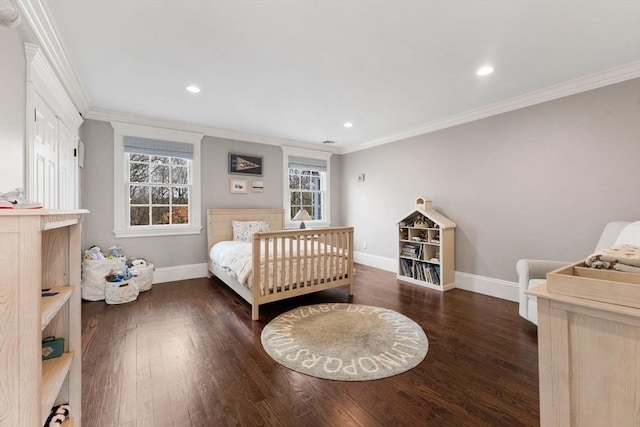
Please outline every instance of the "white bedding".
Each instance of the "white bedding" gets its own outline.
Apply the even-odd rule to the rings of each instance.
[[[247,278],[251,275],[252,265],[252,243],[240,241],[222,241],[213,246],[210,251],[210,258],[213,264],[217,265],[229,272],[232,276],[244,285],[247,285]]]
[[[306,257],[304,244],[300,248],[300,258],[298,259],[297,239],[292,239],[291,243],[286,239],[276,239],[277,243],[276,281],[280,282],[282,278],[282,268],[285,267],[284,280],[286,286],[310,280],[312,276],[326,278],[331,275],[345,274],[346,268],[340,261],[342,252],[334,247],[317,242],[315,239],[303,240],[306,244]],[[212,247],[209,255],[212,263],[217,265],[226,271],[243,285],[251,288],[253,283],[252,243],[237,241],[222,241]],[[266,280],[264,264],[265,258],[263,245],[261,251],[261,263],[260,274],[262,286],[261,293],[265,294],[265,288],[272,290],[274,286],[273,279],[273,262],[269,262]],[[273,261],[273,240],[269,240],[269,259]],[[289,281],[289,269],[293,270]],[[327,261],[325,274],[325,258]],[[277,283],[279,287],[283,283]],[[290,244],[292,249],[290,255]]]

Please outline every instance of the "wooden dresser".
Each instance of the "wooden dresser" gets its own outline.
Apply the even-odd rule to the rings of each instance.
[[[551,273],[546,277],[548,282],[527,292],[538,298],[538,329],[541,426],[582,427],[597,426],[640,427],[640,307],[640,275],[625,276],[625,281],[620,288],[624,291],[618,295],[615,280],[617,273],[570,272],[575,270],[575,264]],[[586,277],[577,277],[581,274],[602,275],[608,280],[602,280]]]

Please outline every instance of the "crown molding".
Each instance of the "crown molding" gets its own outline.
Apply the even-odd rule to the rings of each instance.
[[[560,84],[478,108],[442,119],[433,121],[417,128],[364,143],[356,146],[343,148],[339,153],[346,154],[429,133],[504,113],[572,95],[640,77],[640,60],[577,79],[571,80]]]
[[[215,137],[225,139],[257,143],[262,144],[278,146],[289,146],[333,153],[337,153],[337,149],[331,150],[318,150],[318,145],[310,143],[270,137],[228,130],[176,121],[160,119],[126,113],[117,112],[101,109],[90,109],[84,116],[85,120],[88,119],[109,122],[120,122],[169,129],[184,131],[201,133],[207,136]]]
[[[31,28],[36,37],[40,46],[48,58],[51,65],[78,111],[83,114],[90,109],[89,99],[80,82],[65,52],[44,4],[41,0],[16,0],[17,3],[25,19]]]

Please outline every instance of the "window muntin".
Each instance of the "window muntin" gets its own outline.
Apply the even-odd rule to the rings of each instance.
[[[128,209],[129,215],[128,223],[130,227],[153,226],[190,225],[190,195],[192,187],[190,178],[191,172],[191,160],[168,156],[150,155],[132,152],[125,153],[129,180],[126,184],[129,191]]]
[[[323,221],[325,217],[325,206],[326,188],[325,184],[326,180],[326,172],[320,171],[315,169],[299,167],[289,167],[288,171],[289,185],[289,198],[290,202],[289,217],[290,221],[296,215],[299,210],[305,209],[312,219],[318,221]]]

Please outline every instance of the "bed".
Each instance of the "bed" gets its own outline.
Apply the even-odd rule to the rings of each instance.
[[[328,228],[284,230],[284,209],[207,209],[208,271],[221,280],[252,306],[252,320],[259,320],[259,305],[342,286],[349,286],[349,295],[353,295],[354,288],[353,243],[353,227],[332,227]],[[234,241],[233,221],[241,222],[258,221],[267,223],[270,231],[254,232],[247,242]],[[237,252],[225,252],[233,249]],[[242,267],[235,268],[242,263]]]

